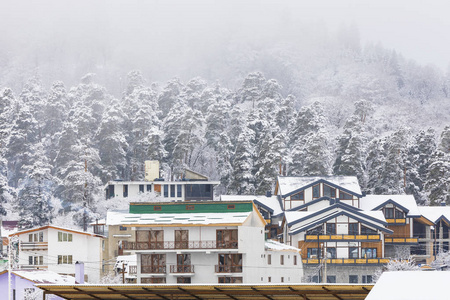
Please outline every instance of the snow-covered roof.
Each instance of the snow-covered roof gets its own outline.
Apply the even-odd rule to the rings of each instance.
[[[283,251],[292,251],[299,252],[302,251],[298,248],[281,243],[278,242],[273,240],[266,240],[265,245],[265,246],[268,250]]]
[[[435,223],[442,217],[446,217],[445,218],[450,221],[450,207],[448,206],[419,206],[418,209],[420,212],[420,214],[429,220]]]
[[[328,221],[329,220],[344,214],[363,223],[383,231],[391,231],[385,228],[387,224],[382,211],[363,211],[350,208],[349,206],[338,203],[336,204],[317,211],[305,212],[285,212],[286,220],[290,228],[290,234],[293,234],[313,228]]]
[[[45,225],[47,226],[44,226],[28,229],[16,232],[15,234],[19,235],[28,233],[40,230],[51,229],[52,229],[69,232],[92,236],[95,237],[103,237],[103,236],[96,234],[95,234],[91,232],[87,232],[75,229],[70,228],[66,228],[57,226],[49,225]]]
[[[75,277],[67,275],[62,275],[52,271],[46,270],[14,270],[12,273],[18,276],[38,284],[75,284]],[[0,276],[6,273],[7,275],[7,271],[3,271],[5,272],[0,273]]]
[[[440,271],[398,271],[394,272],[384,272],[379,279],[366,298],[366,300],[376,300],[380,299],[387,300],[406,300],[439,299],[445,299],[449,296],[448,285],[450,281],[450,272]]]
[[[413,195],[368,195],[360,199],[360,203],[361,209],[368,211],[375,209],[380,209],[380,206],[384,206],[384,204],[390,202],[394,202],[399,205],[409,210],[407,216],[419,216],[421,215],[414,197]]]
[[[355,194],[362,195],[359,183],[357,177],[353,176],[327,176],[305,177],[288,177],[278,176],[278,182],[279,188],[282,195],[285,195],[302,188],[311,185],[316,182],[321,181],[325,181],[335,185]]]
[[[276,216],[282,214],[283,211],[277,196],[273,196],[269,197],[262,195],[221,195],[220,197],[221,201],[253,201],[255,200],[260,203],[268,207],[273,210],[273,215]]]
[[[237,224],[242,224],[250,216],[251,212],[227,213],[181,213],[149,214],[134,214],[114,212],[108,212],[107,217],[107,225],[165,225],[169,224],[190,225]]]

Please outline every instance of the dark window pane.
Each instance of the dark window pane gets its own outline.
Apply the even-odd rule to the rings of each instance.
[[[336,283],[336,276],[327,276],[327,283]]]
[[[319,198],[320,196],[320,187],[319,185],[315,185],[314,187],[313,185],[313,198]]]
[[[182,185],[177,185],[177,196],[178,198],[182,197]]]
[[[152,191],[152,187],[149,183],[146,187],[147,192],[151,192]]]
[[[175,185],[170,185],[170,197],[175,197]]]
[[[168,185],[164,185],[164,195],[163,193],[164,197],[168,198],[166,197],[168,197]]]
[[[358,223],[349,223],[349,230],[348,234],[351,235],[357,235],[359,234],[358,229]]]
[[[144,193],[144,185],[139,185],[139,191],[140,193]]]
[[[349,283],[358,283],[358,276],[356,275],[349,275]]]

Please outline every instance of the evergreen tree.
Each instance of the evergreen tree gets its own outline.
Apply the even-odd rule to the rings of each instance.
[[[105,111],[98,131],[96,137],[98,143],[98,147],[100,159],[100,163],[102,167],[102,174],[101,178],[103,182],[106,182],[118,178],[123,178],[127,167],[126,154],[126,149],[128,146],[123,131],[123,113],[117,100],[113,100],[109,107]]]
[[[51,167],[46,156],[42,143],[38,143],[29,149],[29,161],[23,167],[26,173],[24,179],[19,186],[18,200],[17,204],[20,217],[19,226],[22,228],[28,228],[37,226],[41,226],[50,222],[52,217],[51,213],[52,209],[50,202],[52,196],[55,179],[51,174]]]
[[[162,118],[166,118],[170,111],[175,105],[181,101],[181,95],[184,87],[178,78],[174,78],[167,83],[163,90],[160,94],[158,98],[158,104],[160,109],[162,113]]]

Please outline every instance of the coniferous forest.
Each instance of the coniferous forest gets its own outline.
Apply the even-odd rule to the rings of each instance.
[[[216,194],[263,194],[272,189],[277,175],[313,176],[318,175],[356,175],[364,192],[368,194],[413,194],[419,205],[450,205],[450,74],[434,67],[421,65],[379,45],[362,44],[349,26],[335,36],[312,40],[306,51],[296,43],[280,46],[224,49],[220,61],[206,60],[208,67],[202,66],[167,80],[146,68],[131,70],[109,65],[105,67],[89,65],[86,72],[58,73],[47,67],[29,69],[17,68],[16,61],[1,61],[3,68],[0,79],[0,212],[4,219],[19,219],[24,228],[54,222],[72,222],[79,225],[87,214],[89,219],[102,218],[109,204],[104,196],[104,187],[108,180],[144,180],[144,160],[160,160],[162,168],[162,176],[168,180],[179,178],[185,167],[222,182],[216,189]]]

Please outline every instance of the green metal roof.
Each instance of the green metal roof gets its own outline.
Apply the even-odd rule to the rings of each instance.
[[[156,213],[154,214],[169,213],[226,213],[247,212],[251,212],[253,208],[252,202],[175,202],[169,203],[130,203],[129,209],[129,213],[142,214],[149,214]]]

